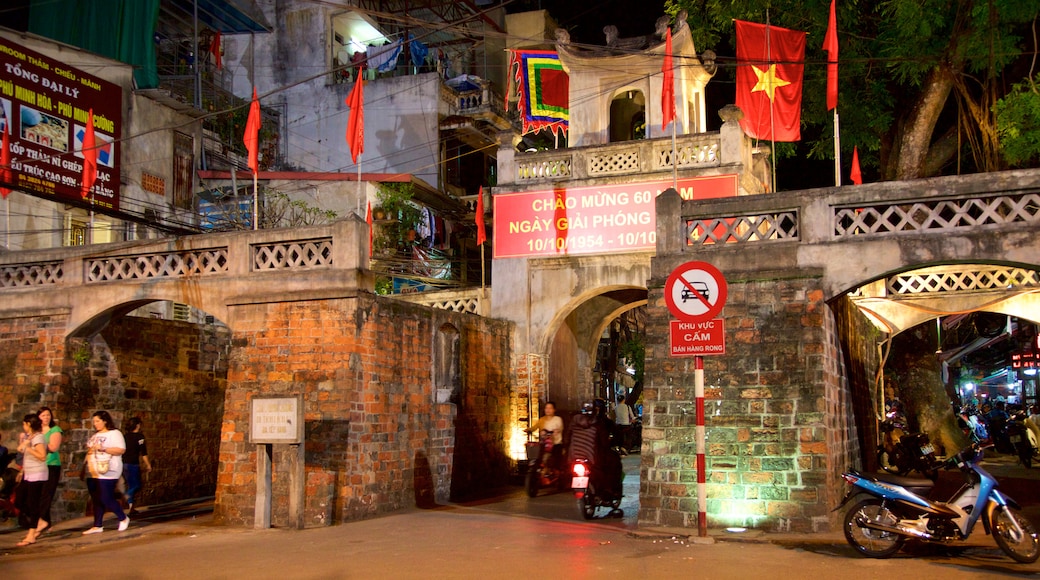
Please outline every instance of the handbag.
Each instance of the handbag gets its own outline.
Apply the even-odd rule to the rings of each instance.
[[[109,471],[110,459],[99,459],[95,452],[95,466],[96,474],[99,476],[106,474]]]

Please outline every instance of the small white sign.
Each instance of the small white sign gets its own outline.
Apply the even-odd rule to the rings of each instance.
[[[302,397],[256,397],[251,400],[251,408],[250,439],[253,444],[299,444],[303,442],[303,422]]]

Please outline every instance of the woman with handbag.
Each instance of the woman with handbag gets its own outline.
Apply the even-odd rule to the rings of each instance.
[[[94,526],[83,532],[83,535],[100,533],[104,531],[102,524],[105,511],[111,511],[119,519],[118,530],[123,532],[128,528],[130,521],[115,497],[116,485],[122,473],[122,456],[126,449],[125,439],[122,433],[115,428],[114,422],[107,411],[102,410],[93,413],[92,422],[96,432],[88,439],[86,462],[87,475],[86,484],[92,500],[94,516]]]
[[[48,470],[48,478],[41,499],[41,509],[40,518],[46,521],[47,525],[40,529],[37,536],[47,529],[53,520],[51,518],[51,508],[61,476],[61,459],[59,450],[63,439],[63,433],[55,418],[52,410],[44,405],[37,413],[41,421],[43,435],[47,453],[46,463]]]

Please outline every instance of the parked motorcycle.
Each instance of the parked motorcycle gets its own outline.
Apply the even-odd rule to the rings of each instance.
[[[573,461],[571,469],[572,473],[571,486],[577,502],[578,511],[584,519],[589,520],[595,518],[597,507],[607,507],[611,508],[610,516],[623,517],[623,511],[619,507],[622,499],[620,495],[616,496],[608,495],[597,489],[593,482],[593,465],[585,459],[578,459]]]
[[[844,534],[849,544],[865,557],[886,558],[898,552],[908,539],[939,543],[961,542],[967,540],[977,522],[981,519],[986,533],[992,535],[997,545],[1011,558],[1022,563],[1033,563],[1040,555],[1040,540],[1032,523],[1023,516],[1017,503],[997,490],[997,481],[979,465],[983,456],[983,448],[973,443],[946,462],[946,468],[955,466],[963,472],[966,482],[947,502],[930,501],[926,496],[934,484],[932,480],[907,478],[882,474],[870,475],[851,470],[841,476],[850,486],[837,511],[854,499],[858,499],[844,517]]]
[[[1025,424],[1027,417],[1024,413],[1013,413],[1007,424],[1006,431],[1009,442],[1013,447],[1021,462],[1026,468],[1031,468],[1034,458],[1038,453],[1033,432],[1029,430]]]
[[[553,460],[553,451],[554,447],[552,431],[542,430],[538,442],[527,442],[528,469],[525,488],[529,497],[536,497],[541,489],[560,486],[561,471]]]
[[[905,422],[900,415],[890,412],[880,426],[883,436],[883,441],[878,450],[877,457],[879,466],[885,471],[892,474],[905,475],[912,471],[916,471],[932,480],[937,479],[939,463],[936,457],[934,447],[925,433],[907,433]]]

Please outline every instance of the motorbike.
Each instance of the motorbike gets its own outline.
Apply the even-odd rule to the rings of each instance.
[[[593,483],[593,465],[585,459],[577,459],[571,464],[572,480],[571,487],[577,502],[578,511],[584,519],[590,520],[595,517],[597,509],[601,507],[611,507],[610,515],[616,517],[623,517],[623,511],[619,509],[622,498],[619,496],[615,497],[606,495],[598,491]]]
[[[553,431],[541,430],[538,442],[527,442],[528,469],[525,484],[526,493],[530,497],[536,497],[541,489],[546,488],[559,487],[561,479],[561,471],[552,459],[554,446]]]
[[[1031,468],[1034,457],[1038,454],[1035,437],[1031,430],[1024,424],[1027,418],[1023,413],[1017,413],[1012,415],[1007,424],[1006,431],[1009,442],[1013,447],[1021,463],[1027,468]]]
[[[880,425],[880,429],[884,435],[884,439],[877,452],[878,465],[886,472],[899,475],[905,475],[912,471],[916,471],[934,481],[938,475],[938,468],[940,464],[936,457],[934,447],[930,442],[928,436],[922,433],[907,433],[905,421],[897,414],[889,413]]]
[[[836,511],[857,498],[843,519],[844,535],[849,544],[861,555],[874,558],[887,558],[899,551],[908,539],[936,543],[953,543],[966,541],[980,519],[987,534],[991,534],[1002,551],[1019,563],[1033,563],[1040,555],[1040,541],[1036,530],[1015,501],[997,490],[997,481],[979,465],[983,456],[983,447],[974,443],[948,460],[944,466],[959,468],[965,477],[965,484],[946,502],[933,501],[925,498],[934,485],[934,481],[881,474],[869,475],[851,469],[841,476],[850,486]]]

